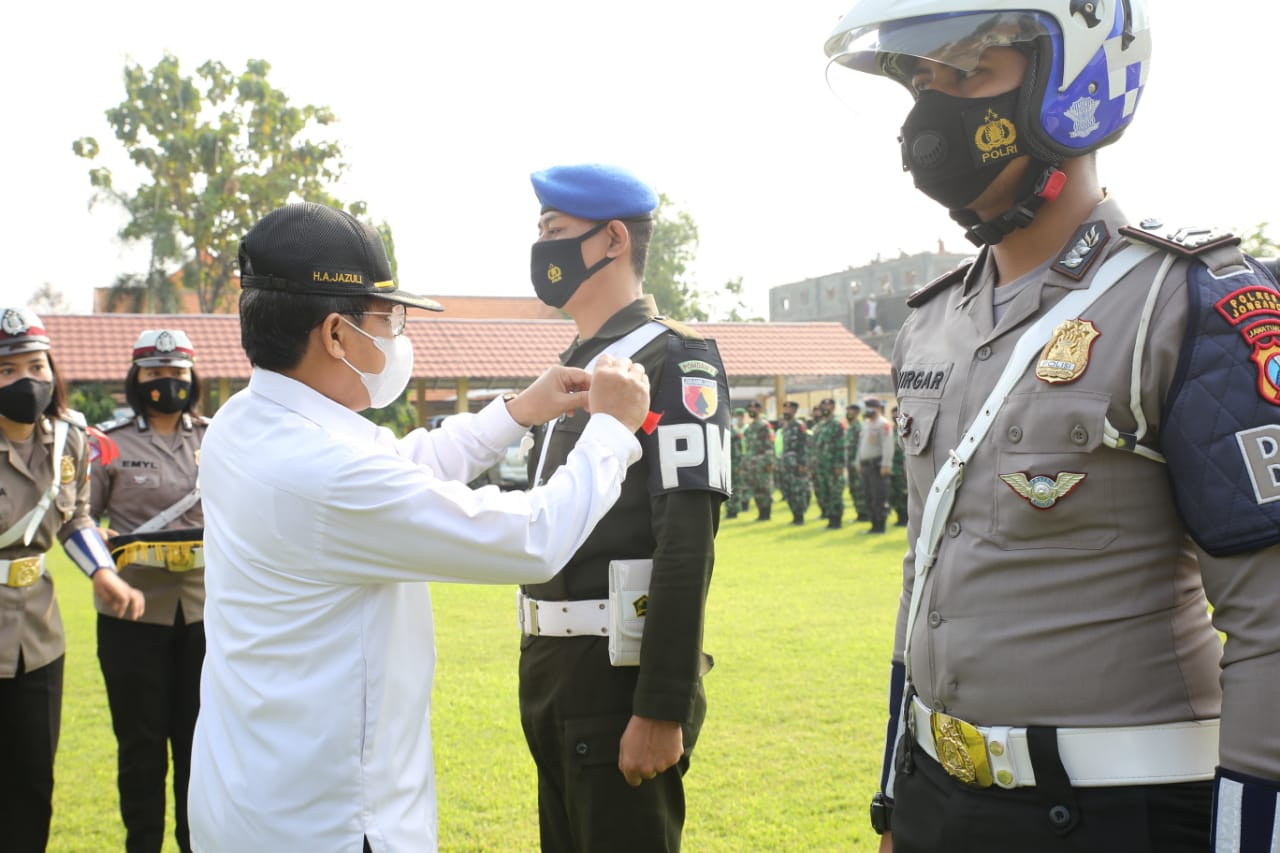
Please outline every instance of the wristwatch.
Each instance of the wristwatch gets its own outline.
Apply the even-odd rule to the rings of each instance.
[[[873,796],[870,806],[870,819],[872,828],[876,833],[881,835],[890,829],[894,802],[882,792],[878,792]]]

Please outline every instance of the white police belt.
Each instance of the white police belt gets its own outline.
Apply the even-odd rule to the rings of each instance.
[[[1090,787],[1163,784],[1213,780],[1218,759],[1219,719],[1126,727],[1056,728],[1057,743],[1061,761],[1074,787]],[[983,787],[994,785],[1006,789],[1036,785],[1027,739],[1026,727],[979,727],[932,710],[917,697],[912,698],[912,719],[915,740],[930,757],[938,761],[950,775],[972,786]]]
[[[21,588],[33,585],[43,575],[44,554],[9,560],[0,560],[0,585],[16,588]]]
[[[519,625],[523,635],[565,637],[588,636],[609,636],[609,612],[608,601],[604,599],[593,600],[549,601],[533,599],[518,590],[517,599]]]

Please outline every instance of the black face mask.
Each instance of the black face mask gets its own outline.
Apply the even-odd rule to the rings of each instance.
[[[0,389],[0,414],[15,422],[25,424],[34,424],[38,418],[48,407],[53,395],[53,383],[29,378],[25,378]]]
[[[964,209],[982,194],[1009,163],[1025,151],[1013,120],[1018,106],[1018,90],[987,98],[960,98],[932,90],[921,93],[905,121],[900,139],[904,171],[910,171],[918,189],[950,210]]]
[[[190,399],[191,382],[171,377],[167,377],[138,384],[138,388],[143,401],[150,408],[161,413],[170,414],[185,410]]]
[[[588,269],[583,260],[581,248],[583,243],[606,226],[606,222],[598,225],[577,237],[540,241],[533,244],[531,250],[531,280],[538,298],[551,307],[560,308],[567,303],[581,285],[595,273],[614,259],[607,256]]]

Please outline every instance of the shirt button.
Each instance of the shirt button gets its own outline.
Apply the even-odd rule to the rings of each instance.
[[[960,533],[962,528],[959,522],[953,521],[948,524],[947,531],[948,535],[953,538],[957,537]]]
[[[938,628],[942,622],[942,616],[936,611],[931,611],[928,615],[928,622],[931,628]]]
[[[1019,426],[1015,425],[1010,427],[1009,428],[1007,434],[1010,441],[1017,444],[1022,439],[1023,431]]]
[[[1073,428],[1070,434],[1070,438],[1073,443],[1077,445],[1083,445],[1087,443],[1089,438],[1088,431],[1081,425],[1077,424]]]
[[[581,756],[586,756],[589,751],[589,745],[585,742],[581,741],[576,744],[575,749],[576,753]]]
[[[992,348],[988,345],[984,345],[979,348],[976,354],[977,358],[981,361],[988,360],[992,354]]]

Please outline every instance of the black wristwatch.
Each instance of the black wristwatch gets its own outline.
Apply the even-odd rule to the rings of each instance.
[[[878,834],[882,835],[891,828],[891,821],[893,809],[893,800],[880,791],[873,796],[870,806],[870,819],[873,830]]]

